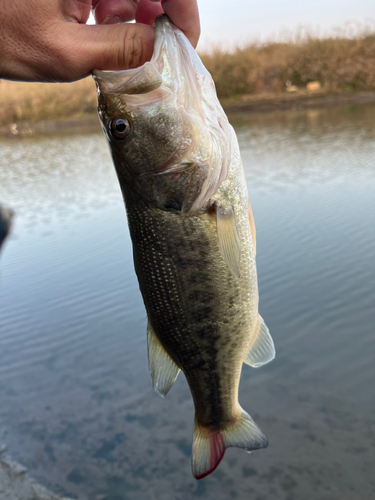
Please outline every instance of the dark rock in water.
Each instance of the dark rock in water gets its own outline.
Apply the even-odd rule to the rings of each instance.
[[[4,445],[0,445],[0,496],[1,500],[70,500],[67,498],[62,498],[59,496],[52,493],[42,486],[39,485],[28,476],[26,468],[5,456],[7,450]]]
[[[12,224],[12,220],[14,216],[14,212],[10,209],[5,208],[0,205],[0,249],[9,232]]]
[[[6,455],[7,448],[3,445],[0,445],[0,500],[69,500],[56,495],[37,483],[27,475],[27,469],[21,465],[9,459]],[[0,206],[0,249],[4,241],[10,230],[14,213],[13,211]]]

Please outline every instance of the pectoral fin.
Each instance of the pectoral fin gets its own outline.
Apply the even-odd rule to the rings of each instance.
[[[219,248],[222,256],[229,268],[236,277],[239,277],[239,269],[241,253],[241,246],[240,239],[236,225],[235,215],[232,206],[224,209],[216,204],[216,213],[217,233]]]
[[[256,252],[256,230],[255,226],[254,219],[251,206],[249,200],[248,203],[248,215],[250,227],[251,237],[253,245],[254,251],[254,255]]]
[[[255,335],[252,342],[247,355],[244,361],[244,363],[249,365],[255,368],[259,367],[273,360],[275,356],[275,349],[274,345],[273,340],[265,323],[262,317],[259,314]]]
[[[166,396],[176,379],[180,370],[178,366],[174,362],[166,351],[157,337],[149,321],[147,328],[148,348],[149,368],[153,383],[154,390],[159,393],[162,397]]]

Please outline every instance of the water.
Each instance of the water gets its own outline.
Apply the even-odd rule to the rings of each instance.
[[[165,401],[153,393],[147,367],[144,309],[133,269],[131,247],[123,204],[105,140],[99,132],[95,134],[15,140],[0,139],[0,199],[17,211],[16,227],[1,256],[0,314],[0,442],[6,443],[13,457],[28,467],[35,478],[57,493],[84,500],[186,500],[200,497],[217,500],[238,499],[322,500],[370,498],[374,495],[375,403],[374,348],[375,303],[375,106],[232,117],[242,150],[250,196],[257,227],[257,256],[260,290],[260,308],[276,343],[277,357],[271,364],[257,370],[244,366],[240,390],[240,402],[265,431],[271,444],[268,449],[249,455],[239,449],[229,449],[219,468],[206,479],[196,482],[190,473],[190,446],[194,409],[185,379],[181,374]]]

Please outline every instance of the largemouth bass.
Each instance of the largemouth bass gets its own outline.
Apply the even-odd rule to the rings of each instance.
[[[220,462],[227,447],[236,446],[250,451],[266,447],[269,443],[262,431],[238,403],[238,388],[243,362],[257,368],[275,357],[273,341],[265,324],[258,312],[258,292],[255,259],[255,230],[237,139],[218,100],[212,79],[184,34],[174,26],[165,15],[156,21],[154,53],[152,59],[140,68],[111,73],[96,71],[94,77],[98,91],[98,108],[100,120],[109,144],[125,202],[132,241],[135,267],[148,316],[148,344],[149,366],[155,390],[165,397],[181,369],[185,373],[194,401],[195,417],[192,452],[193,475],[199,479],[213,471]]]

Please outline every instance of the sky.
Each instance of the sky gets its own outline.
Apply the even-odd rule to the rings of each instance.
[[[324,32],[332,32],[332,28],[344,26],[348,22],[358,22],[363,23],[370,21],[375,29],[375,0],[221,0],[198,0],[200,10],[202,33],[198,49],[204,49],[213,45],[231,46],[255,40],[265,41],[271,38],[281,38],[285,31],[291,31],[295,33],[300,26],[306,26],[315,30],[319,29]]]
[[[371,25],[375,32],[375,0],[198,0],[201,20],[201,38],[199,43],[198,50],[204,51],[216,46],[231,48],[254,41],[280,40],[285,39],[286,33],[295,34],[301,27],[315,33],[326,33],[331,34],[335,28],[346,27],[346,32],[350,34],[357,29],[359,25]],[[88,23],[94,23],[92,15]]]

